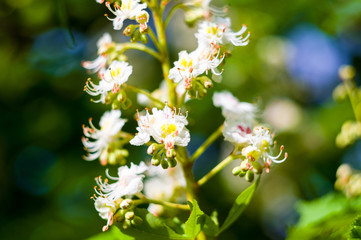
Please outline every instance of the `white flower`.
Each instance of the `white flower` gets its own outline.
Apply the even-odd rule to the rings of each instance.
[[[114,60],[110,65],[106,72],[104,74],[104,80],[110,84],[111,85],[115,85],[119,86],[126,82],[131,74],[132,74],[132,66],[130,66],[128,62]]]
[[[125,124],[126,120],[120,118],[121,114],[120,110],[113,110],[109,112],[105,112],[101,118],[100,123],[100,129],[97,129],[92,123],[91,118],[89,121],[90,127],[83,126],[83,129],[85,137],[82,138],[83,145],[88,152],[88,155],[84,157],[86,161],[87,160],[94,160],[100,156],[105,152],[106,153],[108,145],[112,142],[118,139],[117,135],[123,126]],[[101,159],[101,163],[106,163],[106,159]]]
[[[143,180],[144,176],[143,173],[147,170],[147,166],[142,161],[139,166],[132,163],[130,167],[124,166],[118,168],[118,177],[114,177],[110,176],[107,168],[106,172],[106,176],[111,180],[117,181],[109,185],[107,178],[103,182],[100,176],[96,180],[99,187],[98,189],[95,188],[96,193],[100,196],[108,199],[113,201],[125,196],[129,198],[141,192],[143,188]]]
[[[226,141],[227,140],[237,146],[242,146],[250,144],[251,139],[250,139],[252,131],[253,125],[253,123],[251,122],[240,121],[239,119],[229,118],[224,123],[223,129],[222,131]]]
[[[203,17],[207,19],[212,15],[220,16],[224,16],[226,13],[226,9],[224,8],[220,8],[213,6],[210,5],[211,0],[189,0],[184,3],[185,6],[190,7],[190,9],[186,11],[186,19],[193,20]]]
[[[108,49],[111,45],[112,43],[112,39],[110,34],[108,33],[104,33],[101,38],[97,41],[98,54],[104,54]]]
[[[200,22],[198,31],[195,35],[198,40],[198,46],[207,46],[211,45],[213,48],[218,49],[224,44],[231,43],[236,46],[244,46],[248,44],[248,39],[251,33],[248,33],[244,38],[243,35],[247,28],[245,24],[238,32],[234,32],[230,29],[231,23],[229,18],[225,18],[217,17],[214,22],[204,21],[201,24]]]
[[[137,15],[143,14],[142,10],[148,7],[146,3],[139,4],[140,0],[122,0],[121,5],[120,7],[118,4],[114,4],[115,10],[111,9],[110,3],[106,2],[106,6],[115,16],[116,17],[112,19],[108,17],[109,20],[113,21],[113,26],[114,30],[120,30],[123,26],[123,24],[124,20],[129,19],[135,20]]]
[[[184,126],[188,124],[185,116],[181,115],[181,113],[177,113],[173,111],[166,105],[163,110],[158,110],[157,108],[153,108],[152,111],[153,114],[149,114],[148,109],[145,116],[140,116],[138,113],[138,128],[137,126],[138,133],[130,142],[130,144],[138,146],[142,145],[150,141],[151,135],[156,142],[161,143],[165,145],[165,149],[170,149],[174,148],[174,145],[183,146],[187,146],[190,140],[190,135],[188,129]]]
[[[147,177],[148,177],[144,183],[144,193],[148,198],[163,201],[182,202],[186,202],[186,195],[184,189],[186,185],[185,179],[182,171],[179,165],[173,168],[165,169],[150,165],[147,172]],[[158,216],[162,213],[164,207],[159,207],[158,205],[150,204],[148,210],[155,215]]]
[[[93,73],[100,73],[97,75],[101,76],[104,73],[106,65],[107,59],[108,58],[104,55],[99,55],[95,60],[91,61],[84,61],[82,62],[82,66],[87,69]]]
[[[205,70],[204,66],[199,60],[196,52],[193,52],[189,54],[185,51],[181,51],[179,54],[179,60],[175,62],[174,61],[174,66],[169,72],[169,78],[173,80],[175,81],[173,82],[179,82],[183,80],[189,81],[194,78],[205,72]]]
[[[99,55],[95,60],[91,61],[84,61],[82,62],[82,66],[87,69],[94,73],[98,73],[100,77],[104,72],[105,72],[107,59],[106,52],[108,50],[112,43],[112,39],[109,33],[104,33],[102,37],[97,41],[98,55]]]
[[[209,70],[211,70],[213,74],[213,78],[217,78],[214,75],[218,76],[222,74],[222,70],[221,72],[216,68],[220,65],[224,58],[223,54],[220,58],[219,53],[219,51],[215,53],[212,53],[212,49],[209,47],[199,46],[194,52],[196,56],[199,56],[199,61],[202,66],[203,70],[204,68],[207,75]]]
[[[221,107],[223,116],[227,119],[231,119],[230,118],[239,120],[241,122],[247,126],[251,126],[251,130],[255,121],[255,117],[257,112],[257,109],[255,105],[245,102],[239,102],[239,100],[233,96],[230,92],[226,91],[221,91],[223,92],[218,92],[214,93],[213,98],[213,102],[216,107]]]
[[[118,92],[121,85],[127,81],[129,77],[132,73],[133,68],[127,62],[114,60],[109,67],[104,73],[98,85],[95,84],[90,80],[86,82],[85,91],[92,96],[96,96],[100,95],[100,98],[97,100],[92,101],[94,102],[100,102],[105,103],[105,98],[109,91],[112,91],[112,93]]]
[[[253,133],[250,139],[251,145],[247,147],[242,150],[242,155],[251,160],[256,161],[259,159],[263,161],[266,171],[269,171],[269,169],[271,162],[280,163],[284,162],[287,159],[288,155],[286,152],[283,159],[279,159],[281,156],[284,149],[283,144],[280,148],[280,151],[278,155],[274,156],[272,154],[272,146],[274,145],[274,141],[269,129],[262,126],[253,128]]]
[[[109,226],[111,226],[113,223],[113,216],[117,209],[116,210],[115,202],[112,200],[111,200],[107,198],[99,197],[97,199],[96,197],[94,204],[95,208],[98,212],[100,217],[103,219],[107,220],[107,224],[104,226],[102,230],[104,231],[108,230]]]

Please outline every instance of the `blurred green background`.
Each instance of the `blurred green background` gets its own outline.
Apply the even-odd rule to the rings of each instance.
[[[295,205],[298,201],[315,199],[333,190],[336,168],[343,162],[350,163],[356,168],[361,168],[361,141],[342,151],[335,146],[335,138],[345,120],[354,118],[348,101],[336,102],[332,99],[332,91],[339,82],[338,69],[342,64],[353,64],[359,73],[361,69],[361,2],[356,0],[321,1],[302,0],[286,1],[227,0],[233,30],[239,29],[245,23],[252,34],[249,46],[235,48],[231,58],[226,60],[222,83],[215,86],[204,100],[188,102],[191,142],[188,150],[192,152],[214,130],[224,121],[219,110],[213,107],[211,99],[212,91],[228,89],[242,101],[256,102],[264,109],[264,118],[278,135],[277,141],[285,146],[290,158],[283,164],[275,166],[267,176],[263,176],[255,197],[243,216],[228,232],[221,235],[220,239],[285,239],[287,228],[297,222],[298,216]],[[6,0],[0,2],[0,104],[1,108],[0,155],[0,239],[83,239],[100,232],[104,222],[98,215],[89,197],[93,194],[94,177],[105,172],[97,161],[87,162],[80,158],[84,153],[80,139],[82,135],[82,125],[92,116],[96,125],[102,113],[109,108],[89,101],[90,97],[82,91],[88,75],[80,65],[81,60],[93,60],[96,56],[96,40],[105,32],[110,32],[115,41],[126,41],[120,32],[114,31],[110,22],[103,15],[109,10],[92,0]],[[222,221],[236,196],[248,185],[244,180],[232,176],[230,166],[201,188],[201,205],[206,214],[217,208]],[[129,82],[153,91],[161,81],[159,65],[154,59],[137,52],[129,52],[129,61],[135,68]],[[196,40],[190,40],[196,28],[188,30],[183,22],[183,13],[179,12],[171,22],[168,33],[173,62],[177,57],[177,52],[183,49],[192,50],[196,47]],[[195,164],[195,177],[200,178],[230,151],[230,146],[219,139]],[[135,133],[134,107],[121,114],[130,119],[125,128]],[[138,161],[145,158],[144,153],[137,148],[132,148],[131,160]],[[214,1],[216,5],[221,6],[221,2]]]

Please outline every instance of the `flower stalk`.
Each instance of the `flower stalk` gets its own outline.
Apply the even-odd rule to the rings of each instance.
[[[227,157],[215,167],[212,170],[199,180],[198,180],[197,184],[198,186],[202,186],[204,184],[211,178],[224,168],[226,166],[234,160],[240,158],[240,156],[236,155],[230,155]]]
[[[223,134],[222,133],[223,125],[221,125],[216,131],[212,133],[209,137],[194,153],[190,158],[189,160],[190,162],[194,162],[199,156],[203,154],[206,149],[219,137]]]

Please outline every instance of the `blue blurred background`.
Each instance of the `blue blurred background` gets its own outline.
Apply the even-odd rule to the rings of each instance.
[[[82,125],[91,116],[96,124],[102,114],[108,107],[90,102],[90,97],[82,91],[88,75],[80,65],[81,60],[90,60],[96,57],[96,40],[105,32],[110,32],[115,41],[126,41],[119,31],[113,31],[111,23],[103,15],[109,10],[92,0],[5,0],[0,3],[0,103],[1,110],[0,153],[0,239],[83,239],[100,232],[105,222],[99,218],[89,197],[93,194],[94,177],[105,172],[98,162],[85,162],[81,157],[84,153],[80,139],[82,135]],[[294,206],[301,199],[313,199],[332,191],[337,167],[343,162],[352,162],[355,168],[361,166],[360,142],[349,148],[341,150],[335,146],[335,138],[345,120],[353,118],[352,109],[347,101],[337,103],[332,98],[332,91],[339,82],[338,69],[342,64],[353,64],[359,73],[361,69],[361,2],[356,0],[317,1],[297,0],[291,1],[227,0],[233,30],[240,29],[244,23],[252,33],[250,44],[245,47],[235,48],[224,67],[223,81],[215,87],[203,101],[188,101],[190,127],[192,138],[188,151],[194,151],[223,121],[220,110],[213,107],[211,99],[212,91],[228,89],[241,100],[258,103],[264,110],[264,118],[278,135],[277,141],[285,145],[289,158],[284,164],[275,166],[267,176],[263,176],[260,187],[250,206],[241,218],[221,239],[284,239],[288,227],[297,222],[298,216]],[[236,196],[248,185],[244,180],[232,176],[230,166],[201,188],[201,200],[205,212],[209,213],[214,209],[218,209],[221,222]],[[129,52],[129,61],[134,67],[131,83],[153,91],[162,80],[158,63],[152,58],[136,52]],[[188,29],[177,21],[183,22],[183,13],[179,12],[171,22],[168,34],[172,59],[176,60],[178,51],[184,49],[193,50],[197,41],[190,40],[196,29]],[[197,162],[194,169],[196,178],[200,178],[230,151],[230,146],[219,139]],[[135,161],[143,160],[144,156],[138,151],[129,157]],[[136,105],[122,115],[132,120]],[[134,133],[135,121],[129,120],[126,129]]]

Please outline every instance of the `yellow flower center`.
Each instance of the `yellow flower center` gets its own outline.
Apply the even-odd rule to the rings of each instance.
[[[126,1],[122,1],[121,9],[124,10],[128,10],[128,12],[131,8],[131,2],[133,1],[128,1],[130,0]]]
[[[262,140],[262,144],[261,149],[263,151],[267,151],[265,152],[269,151],[270,143],[269,145],[268,141],[264,140]]]
[[[256,150],[254,150],[247,153],[247,158],[251,158],[252,160],[256,161],[258,160],[260,156],[260,152]]]
[[[188,62],[187,59],[184,58],[180,60],[180,65],[184,68],[191,68],[193,65],[193,61],[191,58]]]
[[[162,137],[164,138],[169,135],[173,134],[177,129],[175,125],[173,124],[165,123],[167,124],[163,124],[161,127],[162,133]]]
[[[120,74],[121,70],[119,67],[115,69],[112,69],[111,71],[111,75],[114,77],[118,76]]]
[[[210,34],[214,35],[218,35],[219,31],[219,30],[218,26],[213,26],[211,27],[207,27],[207,33]]]

